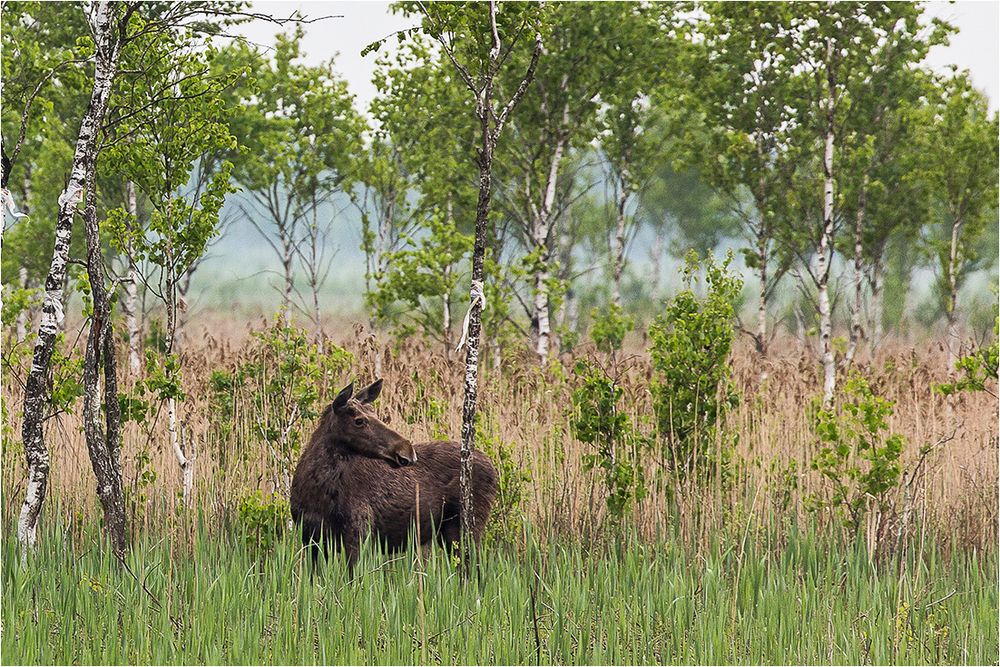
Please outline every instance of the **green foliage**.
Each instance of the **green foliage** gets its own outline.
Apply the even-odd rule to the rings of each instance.
[[[285,323],[279,315],[268,329],[253,332],[242,361],[230,368],[213,370],[209,380],[211,419],[223,437],[231,433],[235,395],[242,394],[252,406],[250,437],[267,446],[277,466],[279,480],[287,482],[302,445],[306,424],[319,415],[322,400],[328,387],[341,386],[343,378],[353,361],[353,355],[341,348],[326,341],[322,352],[306,331]]]
[[[702,265],[693,250],[687,257],[684,269],[685,288],[670,300],[650,328],[651,352],[654,374],[652,390],[660,439],[666,456],[675,471],[682,476],[697,470],[707,471],[708,465],[724,459],[724,452],[713,452],[719,422],[726,410],[738,399],[729,382],[730,372],[729,358],[735,333],[734,322],[734,304],[740,296],[743,281],[728,270],[733,253],[719,266],[710,255]],[[700,299],[693,290],[693,282],[704,267],[707,295]]]
[[[591,328],[591,336],[598,349],[603,352],[609,353],[620,350],[625,337],[634,325],[634,319],[630,316],[625,314],[623,309],[620,305],[611,303],[604,310],[596,308],[591,312],[592,323]]]
[[[51,377],[48,401],[54,411],[72,413],[74,402],[84,394],[83,377],[84,358],[65,343],[65,334],[61,333],[57,335],[50,363]]]
[[[997,339],[1000,335],[1000,318],[996,318],[995,322],[994,339],[992,343],[984,346],[972,353],[962,357],[956,362],[956,370],[960,376],[956,381],[936,385],[935,390],[947,396],[964,391],[986,391],[996,395],[995,390],[990,389],[989,385],[990,381],[997,381],[1000,370],[1000,344]]]
[[[0,306],[0,319],[4,327],[12,326],[22,313],[28,313],[40,305],[41,297],[40,290],[36,289],[15,287],[11,285],[5,285],[2,302]]]
[[[376,275],[376,288],[367,297],[378,317],[383,321],[395,322],[401,327],[418,326],[425,335],[438,340],[443,339],[443,326],[452,324],[443,322],[442,300],[446,298],[453,304],[463,301],[454,297],[462,274],[457,267],[472,250],[473,237],[460,233],[443,212],[435,212],[429,216],[425,233],[418,238],[403,235],[403,248],[384,254],[385,270]]]
[[[279,543],[291,517],[288,499],[276,493],[265,496],[259,491],[255,491],[239,498],[237,508],[240,524],[247,546],[253,551],[270,551]]]
[[[811,500],[811,506],[816,509],[832,509],[842,514],[851,528],[857,531],[870,511],[884,512],[891,508],[892,495],[898,488],[901,477],[900,457],[905,441],[902,435],[887,433],[888,419],[893,413],[893,402],[875,395],[866,378],[853,372],[843,387],[844,403],[838,408],[816,411],[815,428],[821,447],[819,454],[810,463],[811,468],[820,472],[828,482],[829,490],[825,495],[815,495]]]
[[[449,435],[449,427],[446,419],[447,411],[447,402],[431,394],[430,387],[437,383],[438,379],[434,370],[429,380],[425,381],[426,372],[415,370],[412,374],[413,388],[412,399],[408,410],[404,416],[404,420],[408,424],[426,423],[430,425],[432,437],[436,439],[446,439]]]
[[[641,454],[644,443],[628,416],[619,406],[624,392],[615,379],[594,362],[579,360],[573,370],[580,384],[572,393],[573,416],[571,426],[574,436],[582,442],[592,445],[597,450],[584,456],[584,466],[587,471],[598,469],[602,470],[608,510],[613,519],[621,520],[637,502],[645,496],[646,490]]]
[[[487,525],[487,534],[493,543],[515,543],[520,536],[522,528],[526,519],[525,506],[531,479],[531,471],[525,468],[520,458],[515,456],[517,450],[515,444],[502,438],[498,420],[486,411],[482,410],[477,412],[476,447],[488,457],[496,468],[498,477],[498,495]]]

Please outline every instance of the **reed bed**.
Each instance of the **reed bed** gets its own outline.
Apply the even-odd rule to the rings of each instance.
[[[648,538],[670,526],[687,545],[696,547],[737,517],[752,516],[760,524],[816,521],[820,529],[851,540],[832,513],[809,513],[806,502],[825,482],[809,465],[819,449],[809,411],[821,389],[814,355],[791,340],[781,340],[763,363],[742,340],[732,357],[733,378],[741,400],[727,416],[723,433],[735,444],[737,475],[728,483],[683,483],[655,473],[661,466],[654,452],[649,455],[650,479],[659,479],[627,519],[632,530]],[[948,378],[939,346],[890,343],[873,359],[862,359],[856,366],[871,382],[876,392],[896,403],[889,429],[905,435],[904,466],[915,465],[924,444],[940,444],[924,461],[911,501],[916,522],[933,535],[912,533],[912,540],[932,539],[962,547],[993,548],[997,539],[998,473],[997,400],[985,393],[959,395],[951,404],[932,387]],[[583,346],[541,369],[525,350],[504,350],[498,367],[487,349],[480,387],[480,445],[495,455],[503,449],[509,467],[520,474],[518,519],[526,519],[540,536],[602,540],[608,524],[599,477],[583,468],[588,446],[575,440],[570,430],[574,358],[597,353]],[[186,332],[182,362],[186,399],[180,403],[180,419],[197,455],[193,504],[217,525],[232,523],[238,500],[254,491],[282,494],[293,464],[278,460],[263,441],[253,416],[261,409],[247,389],[234,389],[231,427],[222,430],[209,387],[211,372],[234,368],[248,358],[248,330],[268,326],[264,319],[249,327],[208,319],[202,328]],[[357,326],[327,340],[352,352],[353,362],[337,377],[327,377],[318,388],[321,403],[353,379],[363,383],[380,374],[386,384],[376,408],[391,426],[412,439],[459,438],[461,424],[462,360],[415,338],[402,342],[366,334]],[[154,404],[147,426],[128,425],[123,438],[123,466],[127,488],[136,488],[144,471],[156,475],[130,498],[136,533],[162,530],[162,515],[176,511],[182,479],[167,436],[165,410]],[[99,511],[78,414],[63,414],[48,421],[46,432],[52,458],[49,506],[43,519],[81,527]],[[628,340],[621,383],[626,393],[623,405],[633,422],[652,433],[651,369],[642,339]],[[24,465],[18,438],[21,396],[17,381],[4,383],[3,491],[8,499],[21,497]],[[304,442],[312,431],[311,419],[298,425]],[[7,502],[3,516],[12,518],[14,503]]]

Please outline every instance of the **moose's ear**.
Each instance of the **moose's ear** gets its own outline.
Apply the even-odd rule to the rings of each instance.
[[[345,407],[348,401],[353,396],[353,382],[338,393],[333,402],[332,405],[334,412],[338,412]]]
[[[371,403],[377,399],[380,394],[383,384],[383,380],[379,378],[359,393],[357,397],[358,401],[364,404]]]

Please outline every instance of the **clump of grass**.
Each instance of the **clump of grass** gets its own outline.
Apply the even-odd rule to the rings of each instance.
[[[792,532],[778,549],[766,528],[745,526],[730,537],[720,534],[697,556],[675,539],[642,540],[631,535],[607,550],[571,541],[541,544],[528,534],[521,549],[499,545],[483,550],[480,576],[463,579],[443,554],[409,551],[393,557],[366,549],[351,576],[338,558],[314,572],[294,535],[288,533],[264,553],[248,544],[239,530],[209,531],[205,524],[196,528],[189,554],[155,535],[143,535],[121,565],[90,535],[80,543],[61,543],[57,534],[46,535],[43,544],[62,546],[38,550],[23,567],[16,547],[3,550],[3,663],[399,664],[594,663],[995,663],[998,658],[997,553],[959,553],[945,559],[934,546],[898,561],[873,565],[863,547],[845,547],[807,529]],[[4,538],[13,545],[12,525],[5,524]]]

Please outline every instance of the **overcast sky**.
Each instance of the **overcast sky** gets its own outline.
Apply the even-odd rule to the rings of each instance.
[[[333,1],[306,1],[289,0],[253,2],[254,10],[276,16],[286,16],[296,10],[309,17],[336,15],[341,16],[305,26],[306,34],[303,45],[308,63],[318,63],[336,56],[336,69],[345,77],[361,108],[365,109],[376,93],[371,81],[376,55],[371,53],[362,59],[360,52],[368,44],[417,23],[416,19],[407,19],[389,11],[389,2]],[[950,21],[959,28],[950,45],[933,50],[928,60],[934,68],[943,68],[953,64],[970,71],[975,85],[987,93],[992,109],[996,109],[1000,79],[1000,3],[995,0],[983,1],[962,0],[958,2],[928,2],[928,14]],[[251,41],[263,45],[273,45],[275,33],[281,29],[258,20],[243,27],[242,31]],[[395,40],[386,41],[386,48],[393,48]]]

